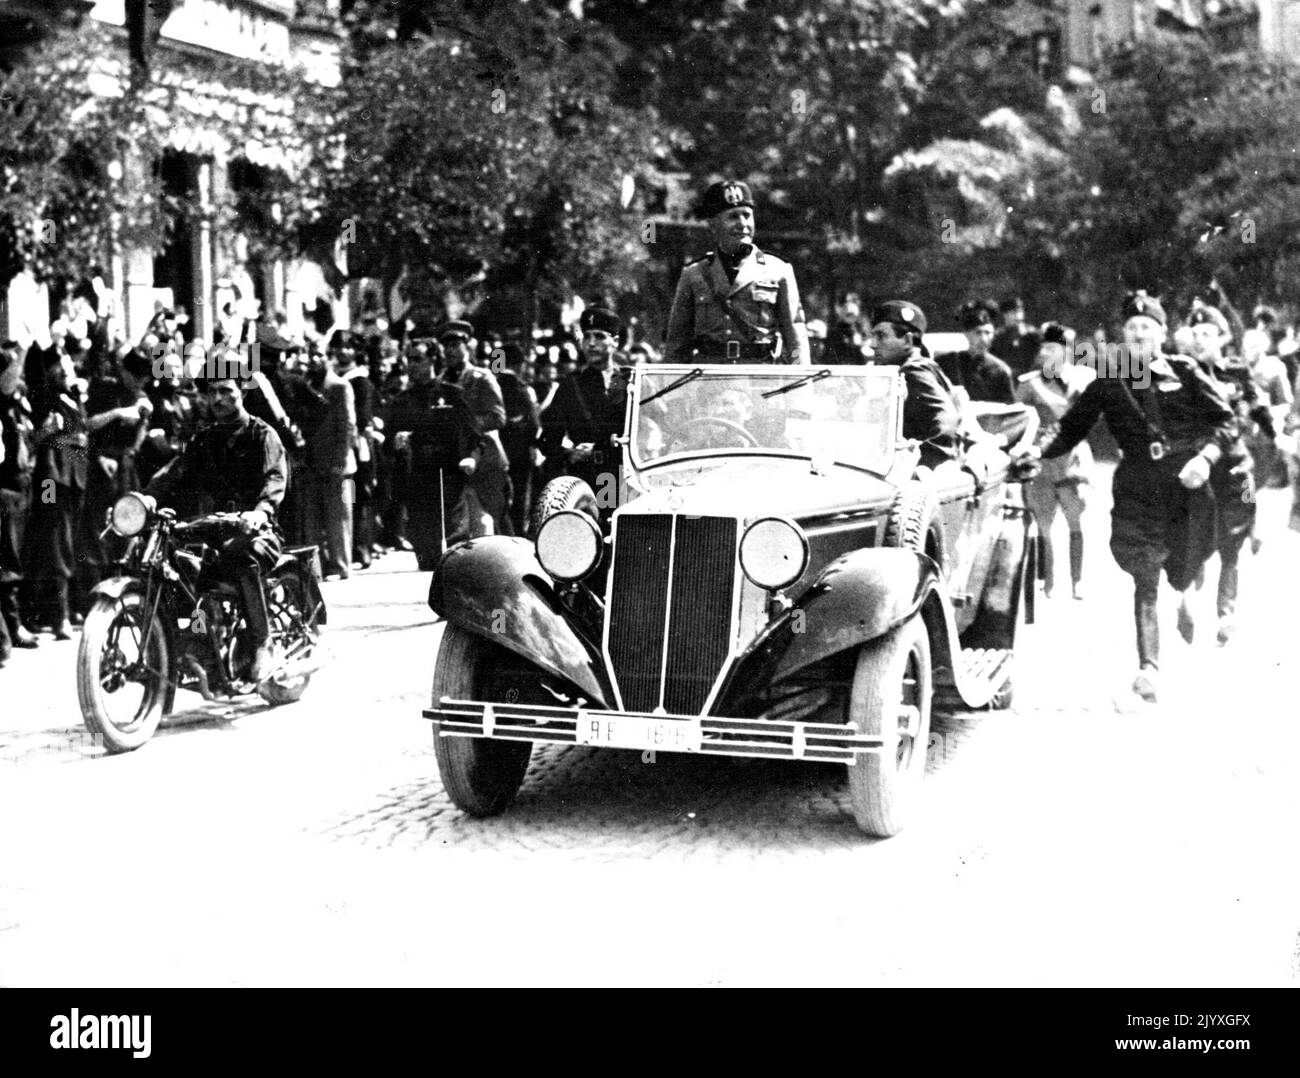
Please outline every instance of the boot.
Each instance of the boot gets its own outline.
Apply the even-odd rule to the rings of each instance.
[[[1187,592],[1182,592],[1177,615],[1177,630],[1187,644],[1193,644],[1195,635],[1195,621],[1189,605]]]
[[[54,616],[52,622],[52,631],[55,639],[59,641],[66,641],[72,638],[68,628],[69,585],[67,579],[59,578],[54,585]]]
[[[1083,561],[1084,539],[1082,532],[1071,531],[1069,535],[1069,556],[1073,599],[1078,600],[1083,598],[1081,585]]]
[[[1043,581],[1044,596],[1051,597],[1054,585],[1054,553],[1050,538],[1047,534],[1040,532],[1037,536],[1037,548],[1040,579]]]

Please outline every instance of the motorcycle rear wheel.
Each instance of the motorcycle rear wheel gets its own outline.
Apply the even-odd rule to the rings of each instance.
[[[144,630],[144,596],[138,592],[128,592],[119,599],[99,597],[85,619],[78,652],[77,688],[84,724],[92,736],[101,740],[108,753],[115,754],[135,750],[152,737],[164,713],[172,663],[167,636],[156,616],[153,620],[144,654],[139,649]],[[133,693],[119,697],[133,684],[142,687],[137,703]],[[124,678],[124,667],[136,667],[135,676]]]

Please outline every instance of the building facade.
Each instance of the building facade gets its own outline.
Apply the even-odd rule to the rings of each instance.
[[[95,65],[88,93],[105,99],[120,96],[145,66],[154,85],[167,89],[162,145],[143,153],[129,148],[109,173],[129,191],[161,188],[168,206],[185,205],[188,212],[170,214],[152,235],[127,237],[105,252],[104,281],[115,301],[120,337],[134,344],[159,308],[185,309],[188,336],[205,343],[261,314],[284,311],[289,330],[297,334],[348,316],[340,290],[343,252],[326,248],[307,258],[289,258],[258,243],[257,213],[278,219],[279,207],[261,194],[295,182],[303,162],[293,160],[274,139],[231,133],[290,131],[295,123],[294,102],[267,90],[257,71],[277,68],[326,87],[339,84],[342,40],[336,0],[0,0],[0,38],[28,46],[67,23],[109,45]],[[25,271],[9,282],[0,333],[25,343],[38,338],[51,319],[48,290]],[[236,114],[254,121],[241,127],[228,122]],[[138,182],[148,174],[154,185]]]

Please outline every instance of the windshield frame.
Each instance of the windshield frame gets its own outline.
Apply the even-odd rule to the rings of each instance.
[[[885,396],[889,409],[885,422],[894,433],[877,468],[858,461],[829,458],[829,463],[875,476],[885,476],[892,469],[901,441],[902,419],[902,378],[898,368],[884,365],[844,365],[722,364],[702,365],[695,361],[677,364],[645,363],[633,367],[629,394],[630,404],[624,436],[624,461],[634,473],[646,473],[695,461],[710,460],[771,458],[814,462],[812,453],[774,447],[733,447],[692,449],[646,460],[640,458],[635,435],[641,418],[642,397],[649,377],[654,377],[658,383],[651,394],[660,402],[670,402],[672,395],[658,396],[665,387],[703,367],[703,374],[680,384],[684,386],[706,379],[717,381],[721,375],[750,381],[763,380],[772,382],[764,393],[803,379],[807,386],[816,386],[836,378],[859,380],[869,378],[889,383],[891,391]],[[787,395],[783,392],[767,399],[781,400]]]

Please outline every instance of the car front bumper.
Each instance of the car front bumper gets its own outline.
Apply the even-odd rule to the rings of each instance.
[[[436,736],[562,743],[657,752],[681,752],[740,757],[755,757],[855,764],[859,755],[893,750],[882,736],[860,734],[855,728],[836,724],[745,718],[652,714],[620,711],[443,699],[422,714],[433,721]]]

